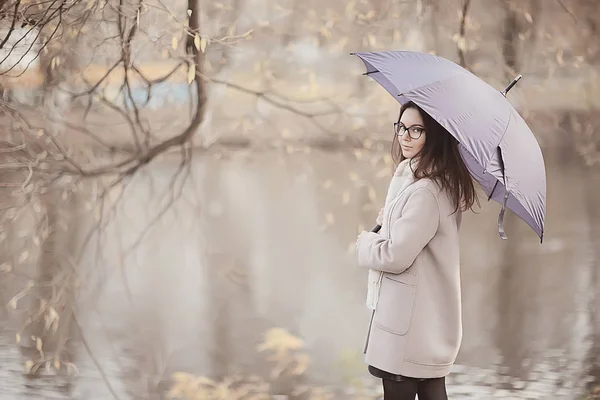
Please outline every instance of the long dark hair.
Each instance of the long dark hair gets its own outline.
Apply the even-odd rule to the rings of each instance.
[[[480,205],[473,180],[460,154],[457,140],[443,127],[434,119],[413,102],[408,102],[401,107],[398,122],[405,111],[410,108],[417,110],[420,114],[424,122],[426,140],[423,148],[418,155],[418,162],[413,172],[416,179],[428,178],[436,182],[442,189],[448,193],[455,207],[454,212],[460,211],[472,210],[475,204]],[[399,163],[405,159],[402,153],[399,137],[394,133],[392,148],[392,157],[395,163]]]

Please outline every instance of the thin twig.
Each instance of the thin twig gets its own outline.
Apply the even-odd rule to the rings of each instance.
[[[460,65],[464,68],[468,69],[466,61],[463,47],[465,46],[466,40],[465,36],[467,15],[470,5],[470,0],[463,0],[463,4],[461,18],[459,33],[459,40],[457,44],[458,53],[460,62]]]
[[[100,373],[104,382],[114,399],[120,400],[120,398],[115,391],[112,386],[105,372],[95,356],[89,344],[86,339],[82,328],[76,316],[76,314],[73,310],[72,317],[75,324],[78,329],[80,336],[81,341],[85,348],[88,354],[96,366]]]
[[[561,6],[564,10],[565,11],[571,16],[576,23],[578,22],[577,18],[576,17],[565,5],[562,0],[556,0]]]

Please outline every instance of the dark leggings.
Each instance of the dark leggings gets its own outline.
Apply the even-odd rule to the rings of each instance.
[[[384,400],[414,400],[416,395],[418,394],[420,400],[448,400],[445,384],[445,378],[422,379],[406,378],[400,381],[386,379],[382,379],[384,391]]]

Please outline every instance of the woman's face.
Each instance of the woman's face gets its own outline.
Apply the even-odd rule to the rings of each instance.
[[[426,134],[423,120],[419,111],[413,108],[408,108],[403,113],[400,120],[401,128],[399,131],[399,140],[403,157],[409,159],[415,157],[424,147],[426,139]],[[413,138],[419,136],[417,140]]]

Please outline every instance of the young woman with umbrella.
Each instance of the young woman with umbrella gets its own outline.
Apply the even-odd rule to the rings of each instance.
[[[462,212],[473,207],[477,199],[473,180],[459,153],[457,140],[438,123],[415,104],[409,101],[401,109],[398,121],[394,124],[395,132],[392,151],[398,165],[390,184],[382,217],[382,228],[379,233],[365,232],[358,237],[357,245],[359,266],[369,269],[369,306],[377,311],[372,322],[367,349],[367,361],[370,365],[369,370],[374,376],[382,379],[386,400],[414,399],[417,393],[420,400],[446,399],[445,377],[449,372],[458,352],[462,336],[459,253],[459,231]]]
[[[503,224],[505,209],[510,209],[532,227],[539,237],[543,239],[546,190],[545,169],[541,150],[533,134],[521,117],[505,98],[507,91],[517,82],[517,78],[501,93],[471,73],[448,60],[429,54],[399,51],[388,52],[356,53],[367,68],[367,73],[402,104],[398,121],[394,124],[395,134],[392,149],[398,163],[376,229],[359,234],[356,245],[359,266],[369,270],[367,305],[372,311],[365,348],[369,372],[383,380],[384,400],[413,400],[418,393],[419,400],[447,400],[445,381],[456,359],[462,338],[459,239],[462,212],[471,209],[477,201],[474,180],[489,197],[503,204],[498,221],[498,233],[506,240]]]

